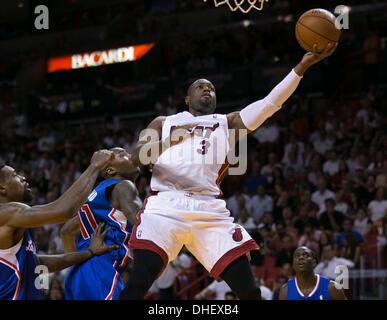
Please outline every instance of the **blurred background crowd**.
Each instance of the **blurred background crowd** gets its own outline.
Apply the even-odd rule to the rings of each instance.
[[[184,96],[189,83],[199,77],[209,78],[216,85],[220,113],[235,111],[264,96],[296,64],[303,54],[295,39],[293,30],[296,17],[311,6],[307,1],[271,0],[264,12],[246,15],[229,13],[227,9],[217,9],[201,1],[113,1],[108,5],[98,1],[66,0],[53,11],[53,16],[58,15],[52,29],[40,36],[27,27],[28,20],[18,24],[19,28],[14,27],[15,20],[0,19],[0,47],[7,47],[0,62],[0,114],[1,120],[0,157],[27,177],[34,194],[33,204],[43,204],[57,199],[87,167],[93,150],[121,146],[130,152],[138,139],[139,134],[156,115],[168,115],[184,110]],[[387,268],[387,157],[386,104],[387,22],[383,1],[352,1],[350,29],[343,32],[338,50],[331,58],[306,74],[299,89],[283,108],[248,138],[248,170],[244,176],[227,175],[222,184],[223,196],[235,221],[246,228],[261,247],[261,251],[252,253],[251,263],[265,299],[278,299],[278,288],[292,275],[292,254],[297,246],[305,245],[316,251],[320,261],[315,271],[334,279],[336,265],[345,265],[354,270],[382,270]],[[212,282],[208,275],[185,250],[156,282],[149,293],[148,299],[235,299],[234,295],[224,282]],[[45,71],[46,58],[59,54],[126,44],[152,42],[156,45],[144,58],[135,62],[50,74]],[[59,224],[33,230],[39,252],[54,254],[63,252]],[[350,294],[354,298],[361,296],[378,297],[375,281],[360,279],[354,273]],[[54,275],[46,299],[63,299],[63,273]],[[142,200],[149,196],[150,173],[145,167],[136,182]],[[23,10],[28,1],[15,1],[18,9]],[[130,280],[130,265],[125,278]],[[24,39],[34,39],[29,46]],[[333,0],[328,9],[333,9],[335,4]]]

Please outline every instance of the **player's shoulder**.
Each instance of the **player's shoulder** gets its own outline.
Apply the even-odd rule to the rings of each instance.
[[[119,182],[115,185],[116,188],[123,189],[136,189],[136,187],[134,183],[135,182],[133,182],[129,180],[123,180]]]
[[[135,185],[132,181],[128,180],[123,180],[114,185],[114,187],[113,192],[118,193],[123,193],[127,192],[132,193],[137,193],[137,189]]]

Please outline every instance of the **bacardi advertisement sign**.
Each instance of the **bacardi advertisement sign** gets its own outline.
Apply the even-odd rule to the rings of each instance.
[[[47,65],[47,72],[53,72],[65,70],[70,70],[93,67],[110,64],[119,63],[138,60],[144,56],[155,44],[143,44],[133,46],[117,48],[91,52],[75,54],[66,56],[54,57],[49,59]]]

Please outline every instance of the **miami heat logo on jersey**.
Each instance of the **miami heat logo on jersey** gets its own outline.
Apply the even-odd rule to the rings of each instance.
[[[242,241],[243,237],[241,228],[236,228],[234,232],[232,237],[235,242],[239,242]]]
[[[194,128],[192,132],[195,135],[204,139],[200,141],[200,147],[196,150],[198,153],[203,155],[207,154],[208,150],[211,145],[212,144],[208,141],[212,133],[218,128],[219,128],[219,122],[218,122],[211,126],[205,126],[199,125]],[[170,129],[170,135],[172,136],[173,131],[179,126],[172,125]]]

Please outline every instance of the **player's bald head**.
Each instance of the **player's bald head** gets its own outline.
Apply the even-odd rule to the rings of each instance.
[[[188,107],[190,112],[197,115],[201,115],[210,114],[214,112],[216,108],[216,94],[214,85],[210,81],[206,79],[198,79],[192,83],[189,87],[187,91],[187,95],[185,101]]]
[[[207,84],[215,88],[212,82],[206,79],[202,78],[203,79],[198,79],[193,82],[188,88],[187,93],[188,96],[191,95],[192,91],[196,86],[200,85]]]

